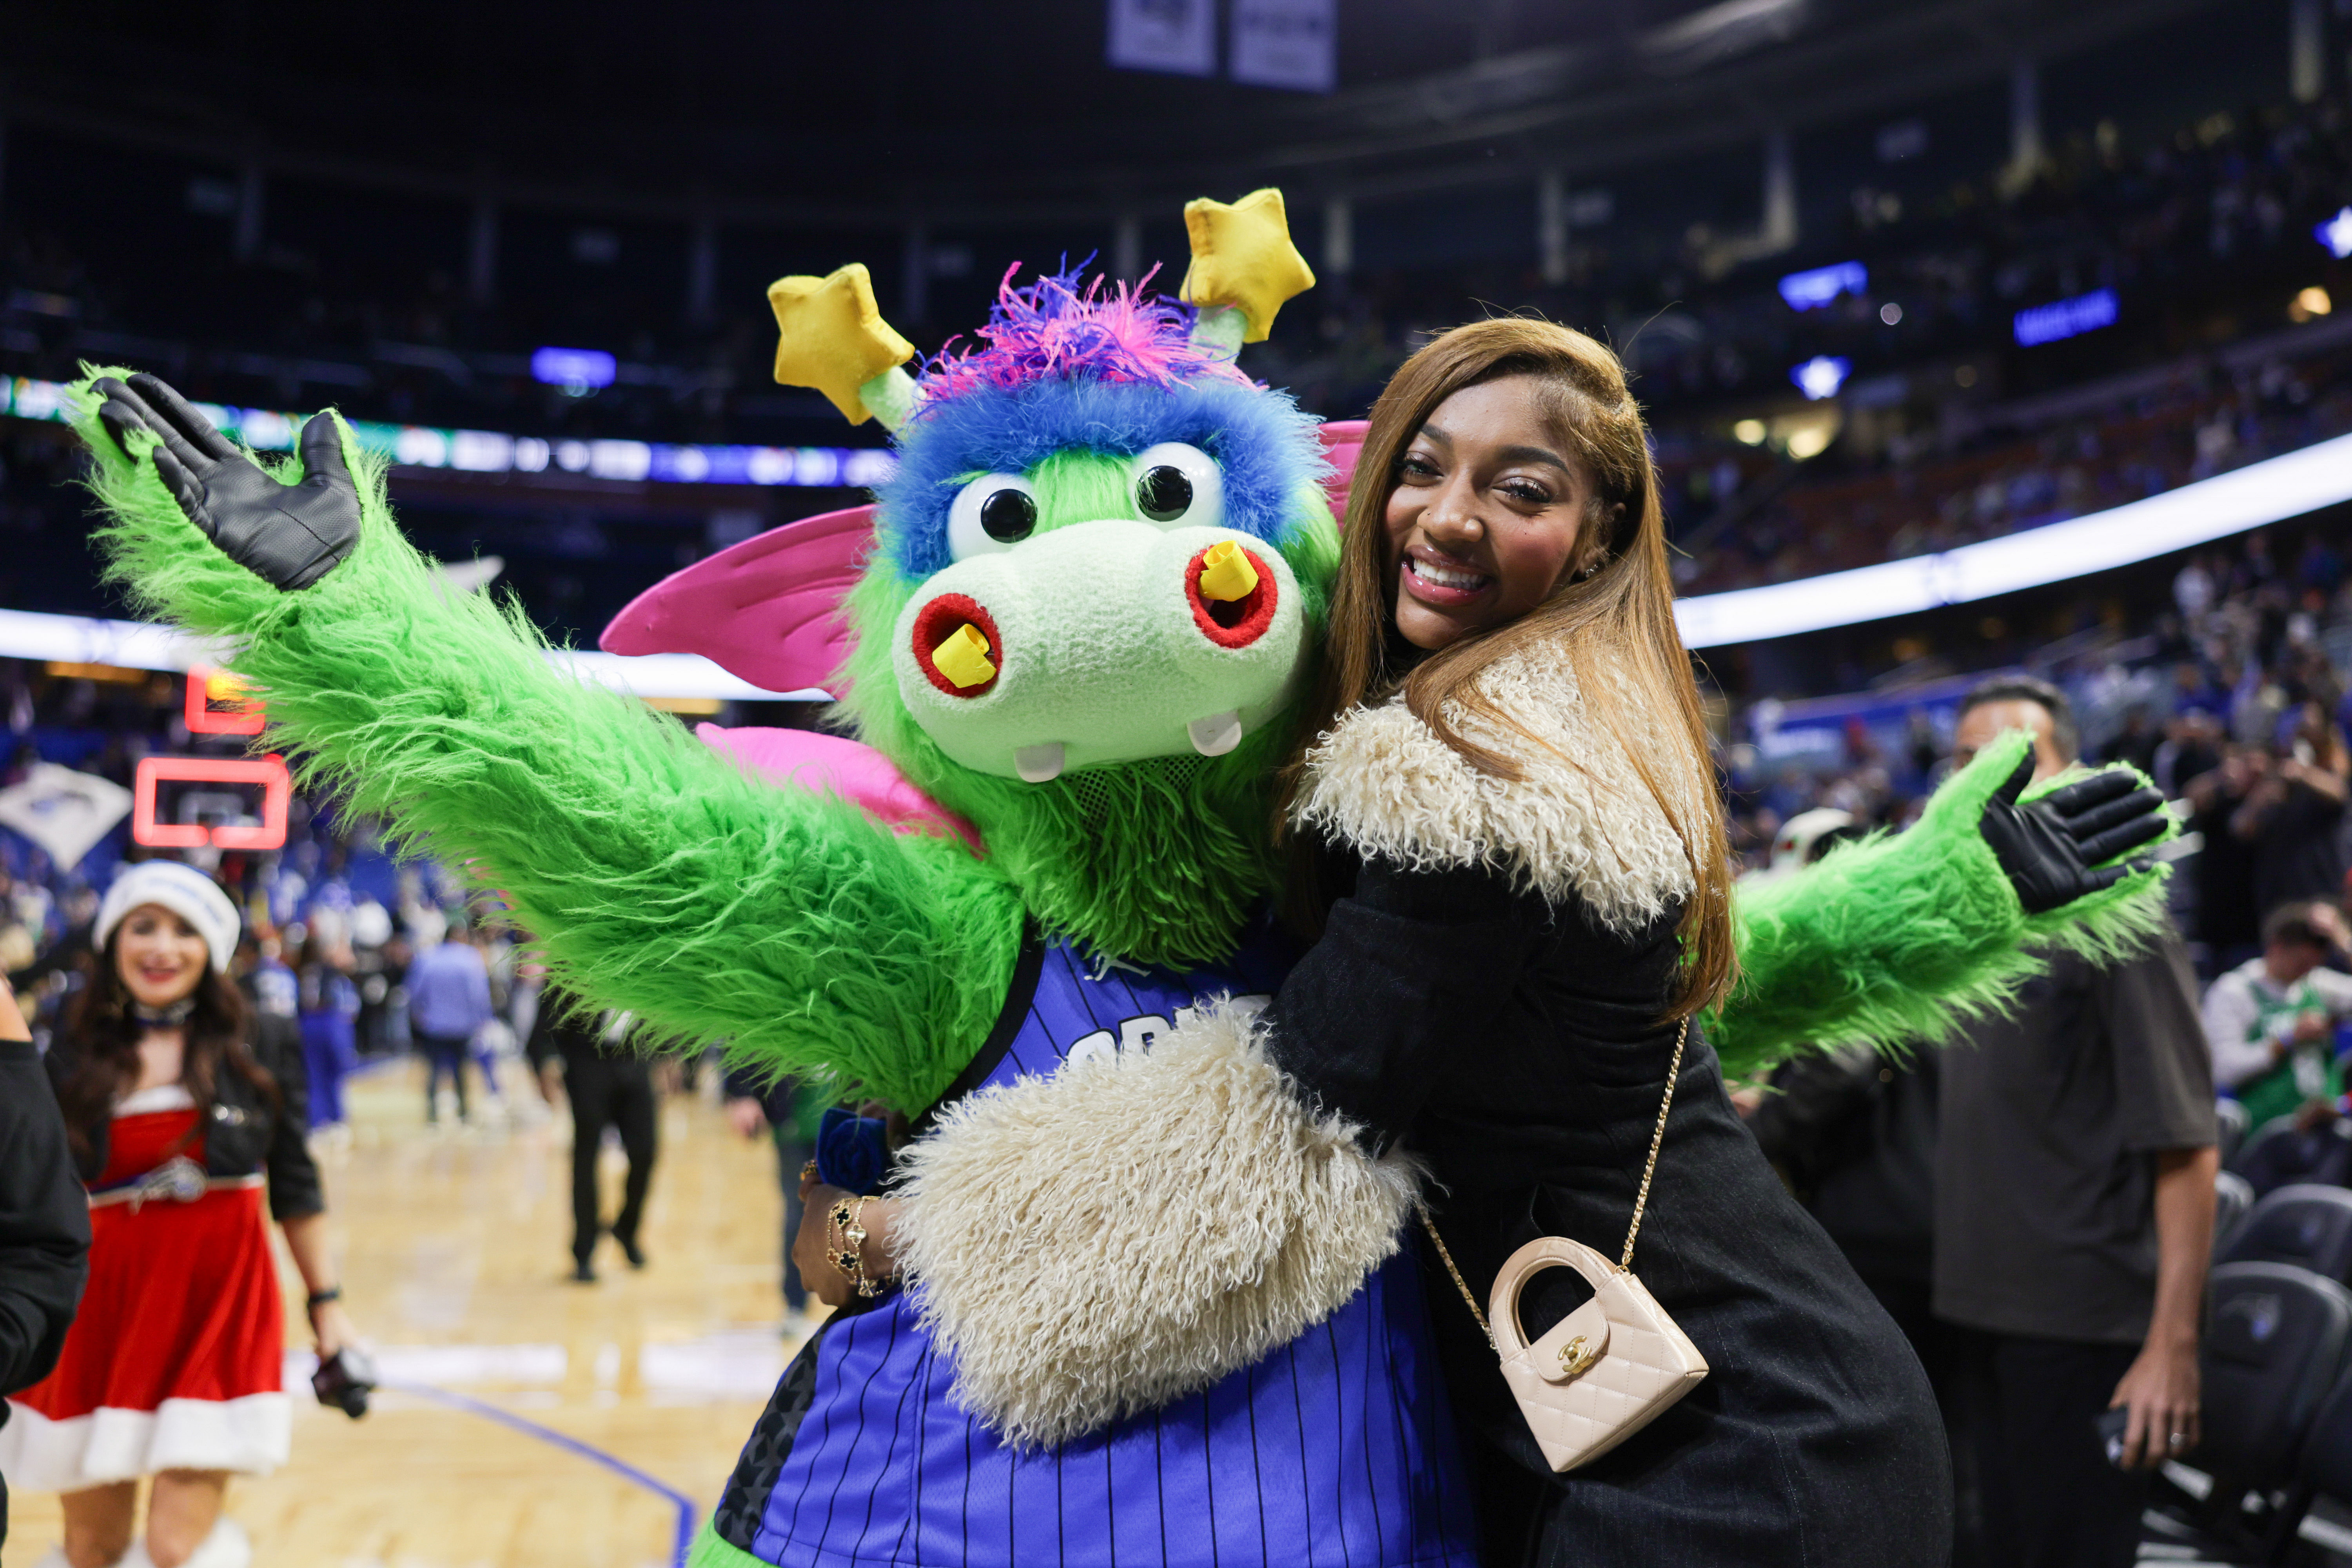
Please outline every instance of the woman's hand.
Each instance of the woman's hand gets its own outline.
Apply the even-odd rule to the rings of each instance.
[[[835,1249],[840,1241],[831,1218],[835,1205],[844,1201],[856,1202],[856,1194],[818,1182],[812,1174],[804,1173],[800,1184],[803,1214],[793,1245],[793,1258],[804,1286],[828,1307],[841,1308],[857,1297],[854,1280],[835,1261]],[[897,1203],[890,1199],[868,1198],[857,1214],[867,1234],[859,1256],[867,1280],[885,1279],[893,1270],[894,1234]]]
[[[318,1357],[321,1363],[330,1360],[342,1349],[358,1342],[358,1333],[341,1302],[338,1300],[323,1303],[310,1310],[310,1317]]]
[[[330,1257],[323,1213],[288,1217],[279,1226],[306,1289],[312,1297],[332,1290],[340,1297],[338,1278]],[[359,1337],[339,1298],[311,1306],[309,1314],[320,1360],[328,1360],[342,1348],[356,1343]]]

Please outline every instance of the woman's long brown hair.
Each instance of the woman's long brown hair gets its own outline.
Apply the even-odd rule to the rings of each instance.
[[[58,1086],[58,1097],[74,1152],[88,1161],[95,1149],[94,1133],[109,1121],[114,1103],[136,1084],[140,1071],[139,1043],[142,1030],[118,968],[121,931],[119,926],[97,958],[97,971],[68,1008],[60,1043],[73,1053],[72,1065]],[[198,1130],[207,1126],[224,1069],[244,1079],[275,1110],[281,1100],[275,1080],[254,1058],[247,1042],[251,1012],[240,989],[206,963],[193,995],[196,1004],[186,1024],[182,1081],[199,1109]]]
[[[1464,388],[1513,375],[1533,379],[1549,425],[1591,475],[1594,502],[1559,582],[1546,600],[1517,620],[1469,636],[1420,662],[1402,682],[1409,710],[1475,767],[1497,777],[1522,777],[1512,760],[1462,735],[1456,721],[1466,716],[1528,733],[1512,714],[1497,710],[1476,681],[1491,664],[1516,656],[1567,658],[1593,720],[1618,742],[1685,847],[1696,888],[1680,921],[1684,964],[1666,1016],[1669,1021],[1712,1005],[1736,982],[1727,842],[1697,687],[1676,626],[1661,500],[1643,421],[1616,355],[1588,335],[1540,320],[1499,319],[1464,325],[1437,338],[1407,361],[1373,405],[1349,497],[1322,668],[1302,741],[1280,777],[1284,816],[1304,783],[1306,749],[1351,708],[1394,689],[1388,659],[1395,576],[1384,518],[1407,447],[1441,404]]]

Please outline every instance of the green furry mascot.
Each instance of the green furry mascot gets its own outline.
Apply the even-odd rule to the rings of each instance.
[[[445,591],[390,514],[382,468],[331,413],[304,427],[298,461],[266,469],[153,377],[93,372],[75,389],[112,575],[142,608],[236,647],[232,668],[267,694],[272,733],[310,787],[334,792],[509,900],[568,990],[772,1073],[814,1074],[919,1119],[975,1090],[1142,1046],[1214,996],[1272,991],[1288,952],[1270,922],[1269,782],[1316,651],[1338,543],[1314,421],[1233,365],[1307,276],[1273,194],[1187,209],[1195,256],[1179,302],[1054,276],[1003,293],[981,347],[907,373],[913,351],[878,319],[862,268],[777,284],[781,374],[894,428],[898,456],[846,598],[841,712],[857,738],[806,737],[768,772],[556,664],[518,608]],[[1276,1441],[1268,1391],[1279,1378],[1287,1468],[1259,1468],[1250,1535],[1291,1517],[1338,1562],[1468,1562],[1471,1535],[1417,1318],[1396,1305],[1419,1287],[1394,1240],[1406,1189],[1393,1168],[1343,1158],[1328,1127],[1286,1133],[1315,1173],[1271,1183],[1251,1236],[1202,1243],[1188,1267],[1214,1289],[1213,1307],[1096,1301],[1077,1269],[1089,1237],[1003,1238],[1027,1289],[1098,1336],[1046,1368],[997,1369],[926,1303],[920,1272],[834,1321],[787,1374],[697,1553],[700,1563],[1024,1560],[1040,1531],[1081,1531],[1130,1561],[1213,1561],[1242,1528],[1232,1468]],[[2092,781],[2021,806],[2022,737],[2011,737],[1944,788],[1912,831],[1840,850],[1814,870],[1741,895],[1742,991],[1706,1028],[1737,1074],[1815,1043],[1932,1038],[1967,1009],[1998,1005],[2047,943],[2110,952],[2160,921],[2159,872],[2119,858],[2157,830],[2130,783]],[[1290,1425],[1295,1388],[1339,1388],[1341,1369],[1394,1382],[1419,1419]],[[1162,1225],[1185,1226],[1201,1173],[1137,1170]],[[1334,1504],[1306,1485],[1346,1454],[1368,1479]],[[1237,1068],[1223,1104],[1240,1130],[1264,1089]],[[1151,1515],[1209,1518],[1178,1545]]]

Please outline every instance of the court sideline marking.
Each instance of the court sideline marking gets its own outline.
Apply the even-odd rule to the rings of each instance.
[[[593,1462],[662,1497],[676,1508],[676,1519],[670,1568],[685,1568],[700,1511],[693,1500],[661,1480],[600,1448],[488,1403],[432,1385],[402,1382],[381,1384],[385,1390],[416,1396],[487,1418]]]

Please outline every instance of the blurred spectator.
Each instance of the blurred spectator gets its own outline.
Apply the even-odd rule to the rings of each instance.
[[[0,988],[0,1396],[16,1393],[45,1378],[56,1363],[88,1276],[89,1205],[72,1160],[63,1116],[25,1020],[9,994]],[[0,1547],[7,1536],[7,1497],[5,1480],[0,1479]],[[9,1405],[0,1399],[0,1426],[8,1419]]]
[[[416,1048],[427,1058],[426,1123],[438,1123],[438,1087],[445,1073],[453,1082],[457,1120],[468,1120],[465,1070],[473,1038],[493,1017],[487,966],[461,915],[451,919],[441,942],[418,955],[409,967],[406,983],[410,1027]]]
[[[2240,747],[2227,747],[2218,765],[2189,779],[2181,793],[2192,808],[2187,826],[2200,836],[2201,849],[2194,864],[2198,935],[2214,969],[2229,969],[2247,961],[2260,947],[2260,921],[2254,898],[2254,851],[2252,844],[2233,831],[2231,826],[2256,777],[2255,763]]]
[[[2263,952],[2221,975],[2206,992],[2202,1018],[2217,1085],[2244,1103],[2253,1131],[2282,1118],[2317,1110],[2326,1114],[2345,1091],[2336,1045],[2337,1022],[2352,1014],[2352,976],[2323,966],[2331,956],[2350,956],[2343,917],[2332,904],[2317,901],[2282,905],[2263,924]]]
[[[1967,1026],[1968,1048],[1942,1055],[1935,1182],[1933,1307],[1958,1336],[1960,1419],[1975,1453],[1988,1559],[2020,1568],[2121,1568],[2134,1563],[2150,1470],[2193,1449],[2199,1435],[2198,1338],[2213,1220],[2216,1161],[2211,1073],[2185,951],[2168,931],[2143,954],[2103,971],[2063,952],[2023,989],[2013,1013]],[[2045,683],[2013,679],[1980,686],[1963,701],[1953,761],[1960,766],[2008,729],[2032,734],[2040,779],[2074,763],[2073,721],[2064,697]],[[2128,1409],[2122,1467],[2109,1465],[2095,1424],[2109,1407]]]
[[[2232,833],[2253,845],[2252,889],[2257,913],[2263,916],[2288,902],[2336,895],[2343,888],[2346,868],[2341,832],[2352,769],[2341,734],[2318,701],[2305,701],[2298,710],[2290,737],[2274,756],[2253,753],[2253,781],[2231,824]]]
[[[296,970],[303,1055],[310,1086],[310,1127],[315,1131],[346,1126],[342,1089],[344,1077],[357,1065],[355,1022],[360,1005],[357,988],[352,980],[353,954],[328,911],[323,910],[306,931]]]
[[[2144,773],[2152,773],[2156,753],[2165,737],[2151,721],[2146,706],[2135,704],[2126,715],[2124,726],[2100,751],[2099,759],[2103,763],[2126,763]]]
[[[767,1131],[776,1151],[778,1177],[783,1199],[782,1246],[782,1291],[788,1313],[793,1319],[804,1318],[807,1309],[806,1290],[794,1258],[793,1244],[800,1226],[803,1169],[815,1159],[817,1131],[827,1099],[814,1087],[797,1079],[783,1079],[763,1088],[756,1076],[730,1068],[724,1076],[725,1110],[733,1128],[747,1139]]]
[[[632,1269],[646,1266],[637,1237],[658,1147],[656,1095],[646,1054],[631,1041],[636,1020],[626,1011],[585,1012],[575,997],[551,985],[541,991],[526,1049],[545,1099],[555,1103],[555,1063],[561,1061],[563,1097],[570,1101],[573,1125],[572,1148],[574,1281],[594,1284],[593,1254],[604,1227],[597,1170],[605,1128],[616,1130],[628,1161],[623,1202],[609,1229]]]

